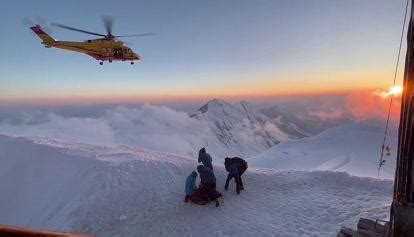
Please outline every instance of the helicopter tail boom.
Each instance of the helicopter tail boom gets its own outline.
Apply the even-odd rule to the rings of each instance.
[[[38,37],[42,39],[42,44],[43,44],[47,47],[51,47],[54,42],[55,44],[56,40],[51,37],[51,36],[44,32],[40,26],[41,25],[36,25],[30,28],[34,33],[38,35]]]

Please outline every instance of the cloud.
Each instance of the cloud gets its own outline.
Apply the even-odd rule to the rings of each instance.
[[[213,137],[208,126],[205,122],[190,118],[186,113],[176,111],[167,107],[161,106],[154,106],[146,104],[139,108],[133,109],[122,107],[118,107],[106,111],[103,115],[94,118],[88,117],[65,117],[51,113],[42,113],[38,112],[28,113],[21,113],[20,118],[9,121],[3,121],[0,125],[0,133],[15,136],[37,136],[46,137],[73,142],[108,145],[127,145],[134,146],[180,154],[190,155],[194,155],[200,147],[212,142],[207,140]]]
[[[347,110],[345,106],[346,102],[346,95],[315,95],[317,96],[312,96],[294,97],[280,101],[275,101],[280,108],[293,114],[297,117],[305,120],[309,119],[323,122],[333,126],[341,124],[352,119],[352,114]]]
[[[350,112],[354,117],[357,121],[361,121],[373,119],[382,120],[386,120],[388,113],[390,100],[390,96],[383,97],[387,92],[376,90],[376,91],[356,93],[347,96],[345,106],[345,110]],[[400,95],[395,95],[391,106],[390,121],[395,127],[399,121],[401,97]]]
[[[228,135],[223,138],[215,121],[190,117],[187,113],[178,111],[168,107],[145,104],[139,107],[129,108],[120,106],[102,111],[95,115],[89,117],[72,115],[64,116],[48,111],[35,111],[25,112],[0,122],[0,134],[16,136],[38,136],[72,142],[106,145],[123,145],[173,153],[194,157],[198,156],[198,150],[202,147],[206,147],[211,154],[219,159],[227,156],[250,155],[257,154],[273,144],[271,138],[275,141],[286,140],[290,138],[275,125],[269,122],[264,124],[253,123],[245,117],[240,123],[236,122],[230,131],[224,131]]]
[[[178,111],[168,107],[145,104],[139,107],[129,108],[121,106],[100,110],[91,110],[91,115],[85,111],[79,115],[73,114],[73,108],[69,108],[70,116],[62,112],[56,113],[49,110],[24,111],[16,115],[0,119],[0,134],[16,136],[39,136],[73,142],[106,145],[125,145],[196,157],[200,147],[207,147],[213,156],[222,157],[226,155],[241,155],[240,151],[246,154],[262,152],[269,144],[269,138],[278,141],[289,140],[289,136],[276,125],[268,121],[263,124],[253,124],[247,119],[235,125],[229,135],[232,140],[226,144],[220,141],[220,134],[216,134],[215,122],[189,117],[187,113]],[[291,101],[286,101],[281,107],[287,111],[315,126],[325,129],[333,126],[337,126],[352,120],[360,122],[373,119],[384,122],[386,118],[389,100],[380,96],[381,92],[370,92],[356,93],[345,96],[310,98],[298,98]],[[393,125],[398,124],[399,107],[400,97],[395,97],[392,109],[391,121]],[[317,119],[307,120],[311,117]]]
[[[348,111],[343,108],[331,108],[324,111],[310,111],[307,113],[311,116],[314,116],[319,118],[322,120],[334,120],[339,119],[345,115],[346,115]]]
[[[113,131],[104,120],[100,119],[86,118],[65,118],[52,113],[44,114],[34,113],[36,114],[23,113],[19,121],[14,120],[12,123],[3,122],[0,126],[0,132],[4,134],[15,136],[38,136],[49,137],[57,139],[66,140],[77,142],[89,143],[108,144],[112,143]]]
[[[346,122],[363,122],[369,120],[374,120],[380,122],[385,122],[388,114],[390,99],[390,90],[373,90],[369,91],[356,92],[344,95],[332,96],[318,96],[307,98],[307,101],[301,99],[289,101],[284,107],[294,108],[289,111],[303,118],[317,118],[327,124],[329,123],[339,125]],[[393,97],[393,102],[391,108],[390,121],[392,126],[397,126],[399,122],[401,95],[397,93]]]
[[[115,132],[114,139],[114,143],[119,144],[135,145],[156,150],[165,151],[182,154],[190,155],[194,155],[196,149],[208,143],[206,139],[211,137],[212,133],[205,122],[191,118],[186,113],[177,111],[164,106],[155,106],[147,104],[138,109],[129,109],[121,107],[107,111],[103,117],[110,125]]]

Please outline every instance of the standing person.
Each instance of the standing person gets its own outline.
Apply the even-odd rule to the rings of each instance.
[[[216,179],[214,174],[212,170],[208,167],[202,166],[204,165],[199,165],[197,168],[198,173],[199,171],[200,177],[200,186],[198,192],[202,197],[206,203],[210,201],[211,201],[215,200],[216,204],[216,206],[219,206],[219,202],[218,202],[217,198],[221,196],[221,192],[220,194],[216,189]]]
[[[183,201],[187,202],[190,199],[192,194],[196,191],[197,187],[196,186],[196,182],[197,172],[193,171],[187,178],[185,184],[185,194],[186,192],[185,200]]]
[[[240,189],[243,190],[244,190],[244,187],[243,182],[241,178],[242,174],[246,171],[248,167],[248,162],[243,159],[238,157],[234,157],[231,159],[235,162],[239,164],[239,171],[238,169],[239,173],[239,177]]]
[[[212,161],[212,159],[209,153],[207,153],[205,148],[201,148],[199,151],[198,161],[200,164],[200,162],[206,167],[211,168],[209,169],[213,170]]]
[[[226,157],[228,158],[225,158],[225,167],[228,172],[229,172],[225,185],[225,189],[227,192],[229,184],[229,183],[232,178],[236,179],[235,180],[236,186],[236,190],[237,194],[240,194],[240,190],[244,190],[243,182],[241,178],[241,175],[246,171],[248,166],[246,161],[238,157],[230,158]]]

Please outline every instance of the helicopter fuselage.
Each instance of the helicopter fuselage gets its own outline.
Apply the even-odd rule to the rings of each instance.
[[[134,53],[131,49],[125,46],[123,42],[115,40],[116,39],[107,38],[88,40],[83,42],[67,41],[58,41],[54,39],[44,32],[39,25],[37,25],[30,28],[42,39],[42,43],[48,48],[52,47],[86,54],[102,62],[107,61],[111,62],[114,61],[131,61],[132,65],[134,60],[140,60],[141,58],[138,54]]]

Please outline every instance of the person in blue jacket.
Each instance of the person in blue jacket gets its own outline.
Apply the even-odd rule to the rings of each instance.
[[[209,153],[207,153],[205,148],[201,148],[199,151],[198,161],[200,164],[200,162],[206,167],[211,168],[209,169],[213,170],[212,161],[212,159]]]
[[[186,192],[185,200],[183,200],[187,203],[193,193],[197,190],[196,183],[197,172],[193,171],[187,178],[185,184],[185,194]]]

